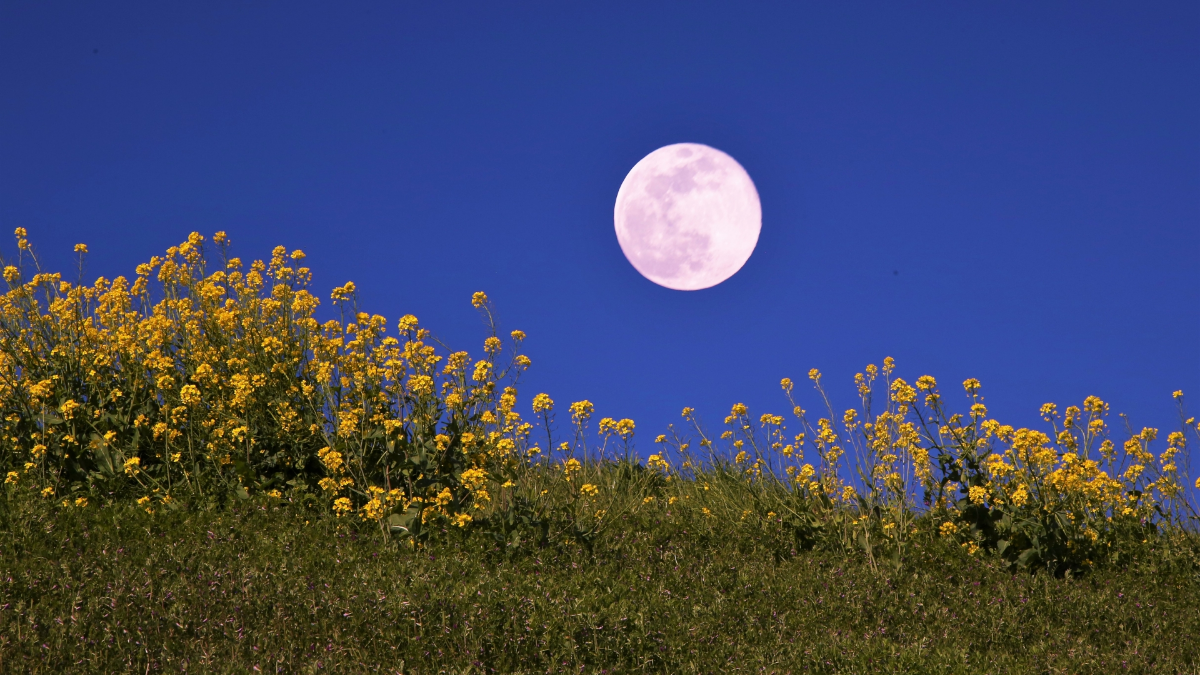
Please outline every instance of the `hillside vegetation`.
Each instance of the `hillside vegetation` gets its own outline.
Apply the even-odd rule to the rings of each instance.
[[[531,365],[520,329],[503,334],[485,293],[471,297],[487,328],[478,355],[446,348],[411,314],[395,323],[360,310],[353,282],[333,289],[331,318],[322,322],[303,253],[280,248],[248,265],[232,255],[224,232],[207,240],[197,233],[123,277],[86,282],[43,271],[24,230],[17,229],[17,256],[0,262],[9,290],[0,297],[0,467],[5,476],[0,658],[46,672],[126,670],[259,670],[582,671],[1049,672],[1175,671],[1196,661],[1189,635],[1196,623],[1196,513],[1189,497],[1188,452],[1200,433],[1177,391],[1178,430],[1112,428],[1109,403],[1089,396],[1078,406],[1043,405],[1044,428],[1015,428],[989,416],[977,379],[944,389],[928,374],[905,380],[890,357],[853,376],[860,405],[836,412],[816,370],[809,371],[810,395],[783,378],[780,416],[734,404],[716,433],[691,409],[647,444],[632,420],[600,417],[588,400],[562,405],[540,392],[519,412],[519,378]]]

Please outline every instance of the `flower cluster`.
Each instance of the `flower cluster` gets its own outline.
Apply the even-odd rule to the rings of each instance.
[[[505,356],[486,293],[475,293],[471,301],[492,327],[475,362],[464,352],[441,354],[413,315],[402,316],[391,335],[386,318],[358,311],[355,285],[350,281],[331,292],[334,319],[318,321],[319,298],[309,290],[312,277],[301,251],[276,247],[269,258],[246,263],[230,254],[228,237],[220,231],[209,240],[197,233],[138,267],[133,277],[100,278],[90,285],[43,271],[23,228],[17,230],[18,258],[0,261],[9,290],[0,297],[0,439],[7,485],[29,485],[49,495],[76,495],[80,505],[131,495],[166,505],[257,494],[298,497],[305,493],[325,499],[337,515],[398,520],[410,532],[435,519],[462,526],[492,502],[487,485],[506,476],[522,459],[531,427],[515,412],[517,379],[531,361],[513,350]],[[514,346],[525,337],[521,331],[511,332]]]
[[[767,413],[754,420],[745,404],[735,404],[724,421],[727,428],[716,439],[709,436],[690,407],[682,412],[710,458],[693,457],[687,440],[674,432],[656,440],[688,458],[683,464],[723,467],[748,482],[784,483],[799,500],[794,514],[824,511],[825,522],[846,522],[892,545],[902,545],[918,515],[931,512],[941,518],[940,535],[960,542],[969,553],[990,549],[1025,567],[1085,566],[1111,549],[1124,531],[1185,523],[1195,513],[1186,495],[1190,479],[1185,474],[1188,433],[1200,438],[1200,425],[1184,413],[1182,391],[1173,393],[1182,423],[1157,454],[1152,446],[1159,432],[1147,427],[1118,443],[1110,438],[1109,405],[1095,396],[1062,412],[1050,402],[1040,409],[1049,429],[1015,428],[989,417],[980,382],[972,377],[961,384],[967,413],[953,413],[933,376],[918,377],[913,384],[895,376],[895,362],[888,357],[881,366],[869,365],[853,378],[861,404],[839,414],[832,408],[816,368],[807,373],[828,413],[813,421],[795,399],[794,382],[785,378],[780,384],[801,430],[793,436],[786,431],[783,417]],[[805,462],[806,441],[815,456]]]

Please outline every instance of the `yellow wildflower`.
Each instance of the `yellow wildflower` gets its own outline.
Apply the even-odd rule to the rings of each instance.
[[[534,398],[532,402],[532,408],[535,413],[539,413],[552,411],[554,406],[554,402],[546,393],[539,393]]]
[[[973,504],[980,505],[985,503],[989,494],[986,489],[980,486],[971,486],[968,491],[969,501]]]

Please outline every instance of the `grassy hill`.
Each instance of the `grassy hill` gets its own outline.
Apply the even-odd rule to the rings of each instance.
[[[1044,403],[1039,428],[1015,427],[989,416],[979,380],[940,384],[930,374],[903,379],[891,357],[853,376],[858,405],[835,411],[816,368],[803,387],[783,377],[780,404],[790,417],[733,404],[721,427],[708,427],[692,407],[649,442],[633,420],[603,417],[588,400],[557,403],[544,391],[521,403],[518,382],[531,365],[521,330],[501,331],[493,305],[482,291],[470,300],[487,325],[481,352],[453,351],[409,314],[394,323],[361,310],[353,282],[333,289],[323,323],[303,252],[280,247],[248,265],[232,255],[226,234],[195,234],[124,276],[83,285],[42,269],[23,228],[16,229],[17,258],[0,260],[7,289],[0,302],[0,672],[904,672],[937,673],[1178,672],[1196,670],[1198,519],[1188,458],[1200,428],[1175,390],[1179,430],[1135,429],[1095,395],[1067,407]]]
[[[5,502],[0,549],[0,671],[40,673],[101,672],[307,672],[504,673],[730,672],[1104,673],[1192,672],[1200,656],[1200,597],[1194,539],[1160,537],[1126,565],[1066,578],[1012,571],[990,556],[973,556],[937,537],[918,538],[900,565],[871,565],[862,553],[797,549],[782,528],[694,518],[686,511],[632,514],[586,545],[525,546],[508,553],[490,538],[449,529],[440,540],[415,549],[359,522],[251,500],[227,511],[148,514],[137,508],[63,509],[18,493]]]

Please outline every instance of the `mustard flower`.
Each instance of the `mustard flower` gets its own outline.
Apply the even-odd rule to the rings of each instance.
[[[539,393],[534,398],[532,402],[532,408],[535,413],[540,413],[552,411],[554,406],[554,402],[546,393]]]
[[[970,486],[968,495],[969,500],[972,504],[981,505],[986,502],[988,495],[987,490],[980,486]]]
[[[581,424],[585,422],[590,418],[594,411],[594,405],[588,400],[576,401],[569,406],[572,414],[572,420],[577,424]]]

